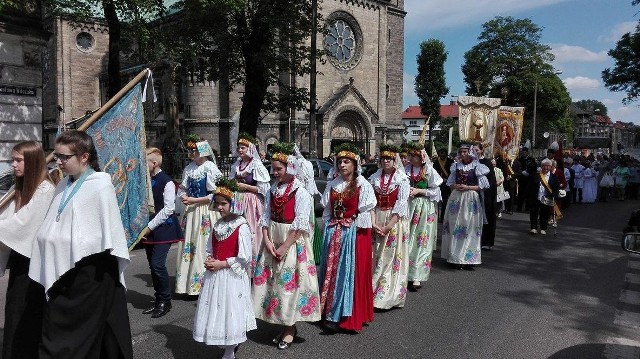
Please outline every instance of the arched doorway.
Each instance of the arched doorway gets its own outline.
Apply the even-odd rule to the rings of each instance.
[[[369,138],[370,140],[369,126],[366,120],[357,111],[349,110],[339,114],[336,118],[331,129],[331,152],[333,152],[334,148],[342,143],[347,142],[353,143],[361,149],[365,154],[369,152]]]

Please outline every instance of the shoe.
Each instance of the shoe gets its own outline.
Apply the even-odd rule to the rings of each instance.
[[[155,311],[157,307],[157,303],[154,303],[154,305],[144,310],[143,310],[142,314],[151,314]]]
[[[412,284],[412,286],[416,291],[421,288],[421,282],[419,281],[413,281]]]
[[[294,326],[294,333],[293,333],[291,342],[289,342],[282,340],[278,343],[278,349],[283,350],[289,349],[293,343],[297,335],[297,327]]]
[[[546,231],[544,230],[540,230],[540,234],[545,235],[546,235]]]
[[[475,266],[473,265],[466,265],[462,266],[463,271],[464,270],[471,271],[475,271]]]
[[[283,329],[277,336],[272,339],[272,343],[275,344],[279,344],[282,340],[282,338],[284,334],[284,330]]]
[[[536,234],[539,232],[535,229],[531,229],[529,233],[532,234]]]
[[[158,318],[163,316],[167,314],[171,309],[171,302],[166,301],[168,302],[160,302],[152,313],[151,318]]]

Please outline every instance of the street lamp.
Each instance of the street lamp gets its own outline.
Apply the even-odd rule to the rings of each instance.
[[[536,127],[537,105],[537,99],[538,83],[538,79],[536,76],[535,80],[534,91],[534,98],[533,119],[533,126],[532,143],[532,147],[535,148],[536,142]],[[562,74],[562,71],[556,71],[555,70],[554,75],[558,75]]]

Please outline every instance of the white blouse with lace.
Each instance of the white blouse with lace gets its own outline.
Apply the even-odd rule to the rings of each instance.
[[[295,205],[294,209],[295,215],[293,222],[291,224],[291,230],[297,230],[311,234],[311,215],[313,207],[313,201],[311,196],[300,181],[295,177],[290,192],[295,191]],[[271,197],[277,195],[282,196],[286,190],[287,186],[286,184],[281,185],[278,183],[273,183],[265,198],[265,202],[264,211],[259,221],[259,225],[262,227],[269,227],[271,223]]]
[[[215,191],[216,187],[215,182],[223,175],[215,163],[211,161],[205,161],[201,166],[192,161],[185,168],[183,172],[182,181],[179,187],[177,195],[177,199],[180,199],[180,197],[187,194],[186,189],[188,185],[188,179],[191,178],[195,180],[201,179],[205,176],[207,177],[206,182],[207,191],[211,192]],[[214,195],[210,194],[207,196],[210,201]]]
[[[209,256],[212,252],[212,240],[223,241],[228,239],[233,232],[239,227],[238,248],[238,252],[237,256],[227,258],[227,262],[233,272],[238,275],[247,274],[250,269],[250,265],[252,258],[252,252],[251,245],[253,236],[245,218],[241,216],[239,216],[229,221],[220,219],[213,225],[214,236],[211,237],[211,240],[207,241],[207,247],[206,251]]]
[[[438,202],[442,200],[441,191],[439,186],[445,181],[442,178],[437,172],[431,164],[425,164],[426,167],[424,175],[426,179],[427,183],[427,187],[425,190],[425,194],[428,199],[434,202]],[[416,176],[421,172],[422,167],[413,167],[410,165],[405,166],[405,172],[412,176]]]
[[[392,192],[399,186],[397,199],[391,211],[392,214],[397,214],[402,218],[406,218],[408,215],[408,202],[410,187],[409,177],[401,171],[395,171],[392,178],[390,180],[388,191]],[[383,170],[379,169],[368,179],[376,192],[381,192],[381,182],[383,174]],[[384,175],[385,184],[389,180],[388,175]]]
[[[375,207],[377,203],[373,187],[371,185],[363,176],[359,175],[356,180],[357,181],[356,185],[360,188],[358,203],[358,214],[355,223],[358,228],[372,228],[372,223],[371,212]],[[323,217],[324,223],[328,223],[332,217],[333,213],[330,204],[330,194],[332,189],[339,193],[341,193],[347,189],[348,183],[340,176],[327,183],[326,187],[321,200],[321,204],[324,206]]]
[[[482,164],[476,160],[474,160],[468,164],[464,164],[460,162],[453,163],[450,169],[450,174],[447,183],[448,186],[452,186],[456,183],[456,179],[457,171],[460,170],[467,172],[473,170],[475,171],[476,176],[478,179],[478,185],[481,191],[490,187],[489,180],[485,177],[490,171],[488,167]]]
[[[249,162],[245,168],[240,169],[243,162],[241,158],[238,158],[231,168],[228,178],[231,179],[235,179],[238,174],[241,177],[245,177],[248,173],[252,173],[253,179],[257,182],[256,186],[258,190],[258,194],[265,196],[268,191],[269,191],[271,178],[269,172],[263,164],[257,159],[253,159]]]

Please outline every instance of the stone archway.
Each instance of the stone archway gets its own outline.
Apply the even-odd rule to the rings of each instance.
[[[353,110],[348,110],[338,114],[333,122],[330,132],[331,146],[331,152],[338,145],[345,142],[352,142],[366,153],[369,153],[369,141],[371,137],[368,121],[359,113]]]

